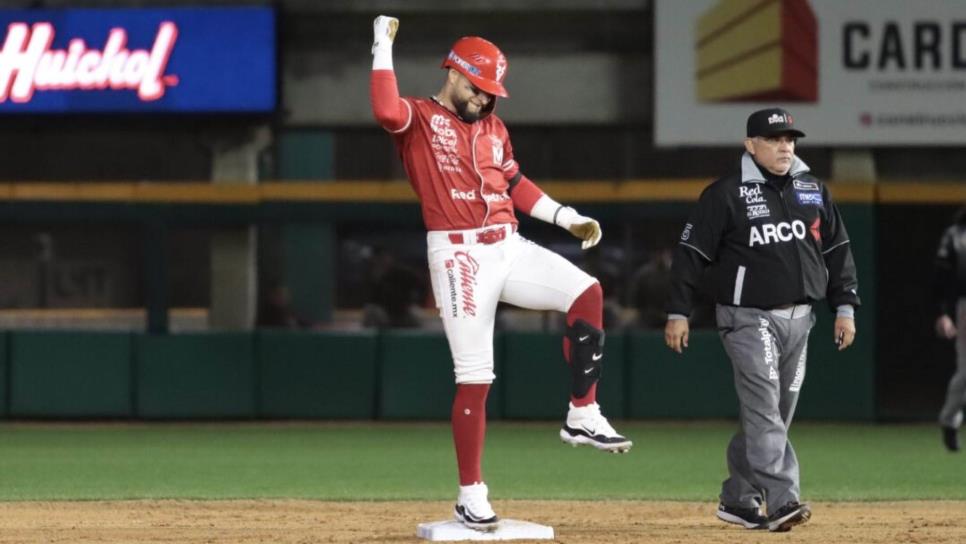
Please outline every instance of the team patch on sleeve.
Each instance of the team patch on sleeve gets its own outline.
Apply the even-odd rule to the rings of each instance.
[[[822,194],[817,192],[796,192],[796,196],[800,205],[807,205],[824,206],[823,201]]]
[[[793,185],[794,189],[804,191],[820,191],[819,183],[793,179]]]

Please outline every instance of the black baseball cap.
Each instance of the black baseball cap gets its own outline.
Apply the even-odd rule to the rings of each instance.
[[[790,134],[800,138],[805,137],[805,133],[795,128],[793,116],[786,110],[779,108],[769,108],[753,112],[747,119],[746,134],[748,138],[759,136],[767,137],[782,134]]]

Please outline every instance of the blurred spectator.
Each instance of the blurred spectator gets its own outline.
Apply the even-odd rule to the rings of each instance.
[[[282,284],[273,284],[265,293],[257,311],[256,326],[260,328],[311,328],[316,324],[298,315],[291,306],[291,296],[288,288]]]
[[[663,329],[667,321],[667,314],[665,304],[668,291],[671,281],[671,268],[673,248],[660,248],[653,252],[650,259],[636,271],[631,281],[631,303],[638,311],[637,326],[643,328]],[[696,296],[695,306],[690,319],[692,328],[708,328],[714,325],[711,300],[700,291]]]
[[[963,408],[966,403],[966,207],[959,210],[953,224],[944,232],[937,252],[935,264],[935,290],[939,315],[936,320],[935,327],[938,337],[956,341],[957,369],[948,384],[946,397],[938,419],[942,429],[944,446],[950,451],[960,451],[958,432],[963,420]]]
[[[393,253],[384,247],[379,246],[374,248],[367,273],[367,299],[363,309],[363,326],[377,328],[403,328],[420,327],[419,304],[426,296],[426,279],[416,269],[398,261]]]
[[[600,246],[596,246],[584,253],[585,260],[581,268],[590,275],[596,277],[601,286],[603,293],[603,323],[605,331],[617,332],[624,327],[623,307],[620,302],[622,298],[621,267],[613,260],[620,257],[612,254],[609,258]]]

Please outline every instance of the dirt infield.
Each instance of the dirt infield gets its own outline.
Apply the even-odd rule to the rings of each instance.
[[[0,543],[177,543],[181,544],[320,543],[353,543],[357,542],[414,543],[422,541],[414,536],[417,523],[445,519],[449,513],[449,502],[328,502],[293,500],[269,501],[208,501],[16,502],[0,503]],[[554,526],[558,543],[736,543],[907,543],[966,543],[966,502],[813,503],[813,521],[784,534],[750,531],[719,522],[713,517],[714,503],[610,501],[606,502],[557,501],[496,501],[493,506],[503,517],[529,520]]]

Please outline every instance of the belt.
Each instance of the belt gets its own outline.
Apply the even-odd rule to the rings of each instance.
[[[487,245],[496,243],[506,239],[510,225],[505,224],[499,226],[473,232],[452,232],[448,234],[449,241],[454,244],[485,244]],[[516,225],[512,225],[512,232],[516,232]]]
[[[795,319],[806,316],[811,314],[811,304],[787,304],[774,307],[768,310],[771,313],[777,316],[787,319]]]

